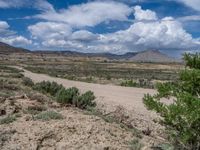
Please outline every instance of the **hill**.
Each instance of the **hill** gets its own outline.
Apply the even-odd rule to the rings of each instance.
[[[157,63],[162,62],[166,63],[171,62],[179,62],[181,61],[174,58],[172,58],[164,54],[157,50],[150,50],[139,52],[129,52],[121,55],[109,53],[84,53],[72,51],[52,51],[46,50],[44,51],[38,50],[31,53],[38,54],[49,54],[62,55],[70,57],[100,57],[105,58],[111,60],[124,61],[124,60],[128,61],[139,62],[153,62]],[[0,54],[22,53],[32,52],[28,50],[23,48],[18,48],[4,43],[0,42]]]
[[[129,58],[130,61],[139,62],[180,62],[180,60],[173,58],[170,57],[165,54],[164,54],[157,50],[150,50],[146,51],[143,51],[138,53],[134,56]]]
[[[17,53],[25,53],[30,51],[22,48],[18,48],[7,44],[2,42],[0,42],[0,54],[4,54]]]

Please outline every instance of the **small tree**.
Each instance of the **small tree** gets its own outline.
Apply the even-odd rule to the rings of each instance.
[[[185,70],[181,71],[179,79],[177,82],[160,84],[157,86],[158,94],[152,96],[148,94],[144,96],[144,103],[148,109],[153,110],[160,114],[163,118],[161,123],[165,125],[170,132],[170,136],[176,148],[176,149],[195,150],[200,150],[200,52],[195,54],[184,54],[185,65],[186,64]],[[162,97],[174,99],[173,103],[168,105],[159,101]]]

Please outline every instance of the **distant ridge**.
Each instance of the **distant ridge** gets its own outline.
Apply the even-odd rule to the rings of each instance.
[[[17,48],[9,45],[2,42],[0,42],[0,54],[5,54],[20,53],[24,53],[43,54],[51,54],[62,55],[70,57],[98,57],[105,58],[111,60],[124,61],[124,60],[128,61],[137,62],[152,62],[157,63],[162,62],[166,63],[175,62],[181,62],[181,60],[178,60],[170,57],[165,54],[164,54],[157,50],[150,50],[139,52],[129,52],[125,54],[121,55],[114,54],[110,53],[84,53],[72,51],[49,51],[47,50],[43,51],[39,50],[35,51],[30,51],[26,49],[21,48]]]
[[[165,54],[164,54],[157,50],[146,50],[148,51],[143,51],[138,53],[134,56],[128,59],[135,62],[178,62],[182,61],[174,58],[172,58],[170,57]]]
[[[31,51],[21,48],[14,47],[5,43],[1,42],[0,43],[0,54],[4,54],[19,53],[24,53],[29,52]]]

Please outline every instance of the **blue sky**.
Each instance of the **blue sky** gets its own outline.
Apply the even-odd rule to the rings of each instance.
[[[151,49],[156,49],[173,56],[177,56],[186,51],[189,52],[196,52],[200,51],[200,0],[58,0],[0,0],[0,41],[16,46],[21,47],[28,48],[32,50],[68,50],[84,52],[108,52],[120,54]]]

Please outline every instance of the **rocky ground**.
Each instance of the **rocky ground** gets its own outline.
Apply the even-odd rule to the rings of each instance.
[[[124,107],[119,106],[112,110],[108,107],[110,113],[103,111],[102,107],[106,108],[98,102],[98,106],[93,110],[83,110],[70,106],[64,106],[57,103],[50,97],[32,90],[32,89],[23,85],[21,73],[16,70],[1,68],[0,79],[0,125],[0,149],[3,150],[67,150],[73,149],[94,150],[124,150],[128,149],[137,150],[141,149],[146,150],[153,149],[153,147],[165,141],[156,134],[148,127],[139,130],[135,127],[142,123],[140,118],[137,120],[132,120],[130,113],[128,113]]]

